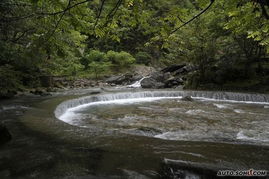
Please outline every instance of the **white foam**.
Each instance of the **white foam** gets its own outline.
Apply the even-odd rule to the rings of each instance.
[[[229,108],[228,105],[229,104],[218,104],[214,103],[213,105],[220,109],[225,109]]]
[[[234,109],[235,114],[236,113],[240,113],[239,114],[245,113],[243,110],[239,109]]]
[[[197,114],[204,113],[206,112],[200,109],[196,109],[198,110],[189,110],[185,113],[187,114],[196,115]]]
[[[29,107],[18,105],[8,105],[6,106],[2,106],[2,109],[3,111],[8,110],[21,109],[26,109]]]
[[[141,81],[146,78],[148,77],[144,77],[134,83],[132,84],[127,86],[127,87],[132,88],[140,88],[141,86]]]
[[[194,99],[198,99],[202,101],[211,101],[224,102],[233,103],[237,103],[252,104],[269,104],[269,102],[264,102],[248,101],[241,101],[237,100],[239,101],[236,100],[222,99],[207,98],[205,97],[191,97]]]
[[[251,130],[247,131],[242,131],[242,130],[238,132],[236,136],[236,139],[246,141],[251,141],[256,142],[254,141],[263,142],[269,142],[269,138],[268,137],[269,133],[268,132],[266,133],[258,133],[258,131]]]
[[[128,104],[132,104],[146,102],[150,102],[163,99],[169,99],[182,98],[180,97],[148,97],[144,98],[138,98],[122,99],[118,99],[105,101],[101,101],[93,102],[85,104],[70,108],[69,108],[58,118],[61,120],[72,125],[74,125],[75,122],[78,117],[76,112],[85,108],[92,106],[104,105],[111,104],[117,105]]]
[[[208,134],[201,134],[201,132],[197,132],[197,133],[193,131],[176,131],[172,132],[165,132],[161,134],[156,135],[153,137],[166,140],[194,140],[192,141],[199,140],[197,141],[204,139],[208,139]]]

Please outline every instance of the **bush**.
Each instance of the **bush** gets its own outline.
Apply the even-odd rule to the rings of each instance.
[[[106,54],[97,50],[92,50],[88,53],[83,57],[82,57],[80,61],[83,66],[84,64],[84,68],[87,69],[89,68],[89,64],[93,62],[102,62],[106,61]]]
[[[108,51],[106,56],[108,61],[111,62],[114,67],[117,67],[117,69],[122,68],[127,68],[131,66],[131,65],[135,63],[135,59],[132,55],[128,53],[123,51],[119,52],[112,51]]]
[[[109,70],[111,66],[111,63],[109,62],[92,62],[89,64],[90,70],[93,74],[94,72],[95,78],[96,79],[98,79],[98,77],[101,77],[99,76],[105,73],[107,73],[111,70]]]
[[[150,61],[151,61],[151,57],[150,54],[149,54],[146,52],[138,52],[135,56],[136,61],[138,64],[142,64],[149,65]]]

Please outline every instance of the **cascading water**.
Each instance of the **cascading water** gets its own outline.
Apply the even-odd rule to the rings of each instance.
[[[144,77],[139,80],[130,85],[126,86],[129,88],[140,88],[141,86],[142,79],[143,80],[148,77]]]
[[[141,91],[139,92],[124,92],[83,97],[63,102],[55,109],[55,116],[59,119],[72,125],[91,128],[91,127],[124,133],[159,138],[167,140],[213,141],[228,142],[261,142],[269,144],[269,134],[267,130],[269,126],[266,120],[269,115],[269,111],[265,109],[269,104],[269,99],[268,95],[225,92],[184,91]],[[195,102],[187,102],[179,99],[185,96],[191,96]]]

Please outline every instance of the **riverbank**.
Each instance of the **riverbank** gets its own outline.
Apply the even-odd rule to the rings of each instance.
[[[139,87],[147,89],[176,89],[193,90],[216,91],[244,92],[251,93],[269,93],[269,86],[265,78],[245,79],[235,81],[231,81],[224,83],[220,83],[208,82],[203,81],[199,76],[195,76],[197,73],[197,67],[184,63],[182,64],[172,65],[158,70],[154,68],[141,65],[136,65],[128,72],[113,74],[115,75],[105,76],[98,80],[90,78],[82,78],[59,76],[52,77],[50,76],[42,77],[42,86],[40,86],[33,88],[26,87],[15,89],[8,91],[4,89],[0,90],[0,99],[6,99],[18,96],[29,95],[35,95],[42,96],[51,95],[51,93],[64,90],[75,89],[83,89],[96,87],[100,88],[113,87],[122,87],[127,86],[131,87]],[[136,86],[131,86],[129,85],[136,83]]]

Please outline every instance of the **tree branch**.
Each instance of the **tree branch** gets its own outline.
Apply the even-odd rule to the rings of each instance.
[[[67,11],[68,10],[63,11],[63,12],[60,17],[56,24],[56,25],[51,33],[48,38],[47,41],[48,42],[52,36],[53,36],[57,29],[59,25]],[[69,8],[71,4],[71,1],[73,0],[69,0],[68,3],[67,7],[65,8],[68,9],[69,9]]]
[[[29,18],[38,17],[42,16],[40,17],[50,16],[54,16],[64,13],[69,10],[75,7],[88,2],[93,1],[91,0],[84,0],[86,1],[82,1],[69,6],[64,9],[63,10],[52,13],[46,12],[38,12],[23,16],[15,17],[10,17],[5,19],[1,19],[1,21],[5,21],[9,22],[12,21],[16,21],[25,19]]]
[[[175,29],[169,33],[169,37],[171,35],[180,29],[194,20],[200,16],[204,13],[211,7],[215,0],[211,0],[210,4],[204,9],[199,13],[183,24]]]
[[[43,15],[48,16],[61,14],[75,7],[88,2],[93,0],[84,0],[86,1],[82,1],[75,4],[71,5],[63,10],[61,11],[56,12],[52,13],[36,13],[39,15]]]
[[[120,6],[122,2],[122,0],[118,0],[116,4],[113,9],[109,12],[106,18],[107,19],[104,25],[104,26],[108,26],[107,25],[112,18],[114,17]]]
[[[106,0],[102,0],[101,3],[101,5],[97,16],[96,19],[94,26],[94,30],[95,28],[98,23],[100,17],[103,10],[104,5],[105,1]]]

